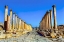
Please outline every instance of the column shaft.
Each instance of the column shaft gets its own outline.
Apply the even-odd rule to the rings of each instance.
[[[6,33],[7,25],[7,20],[8,10],[8,6],[5,6],[5,14],[4,18],[5,16],[4,21],[4,28],[3,28],[5,31]]]
[[[8,10],[8,6],[5,6],[5,21],[7,21]]]
[[[54,19],[54,25],[55,33],[57,29],[58,31],[57,26],[56,15],[56,9],[55,5],[51,6],[53,7],[53,11]]]
[[[46,27],[48,30],[48,13],[46,16]]]
[[[7,31],[11,30],[10,25],[10,16],[7,15],[7,30],[5,31]]]
[[[50,10],[50,19],[51,29],[53,29],[52,22],[52,10]]]
[[[11,31],[13,27],[12,26],[12,10],[10,10],[10,25]]]
[[[51,28],[50,21],[50,12],[48,12],[48,17],[49,29]]]

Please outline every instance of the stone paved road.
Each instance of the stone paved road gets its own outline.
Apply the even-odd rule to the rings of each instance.
[[[52,42],[52,41],[48,39],[38,35],[37,33],[33,31],[34,32],[31,32],[27,34],[25,34],[19,37],[15,38],[14,37],[7,39],[0,40],[0,42]]]

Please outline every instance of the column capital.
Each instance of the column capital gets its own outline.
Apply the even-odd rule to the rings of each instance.
[[[47,9],[46,14],[50,12],[48,11]]]
[[[9,10],[12,11],[12,9]]]
[[[15,12],[12,13],[15,14]]]
[[[51,9],[48,11],[53,11]]]
[[[5,8],[8,8],[8,5],[5,5]]]
[[[25,21],[24,23],[26,23]]]
[[[54,4],[52,7],[56,7]]]

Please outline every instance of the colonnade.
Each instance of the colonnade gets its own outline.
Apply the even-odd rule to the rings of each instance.
[[[20,19],[15,12],[14,14],[11,8],[10,11],[10,16],[8,13],[8,6],[5,6],[5,13],[4,17],[5,15],[4,22],[4,28],[2,28],[6,31],[4,32],[8,32],[9,30],[9,32],[20,31],[28,31],[28,32],[32,31],[32,26],[29,24],[28,24],[22,20],[21,21],[21,17]]]
[[[47,10],[40,23],[40,30],[47,30],[51,29],[51,32],[53,29],[55,33],[56,32],[58,31],[57,25],[56,14],[56,7],[57,6],[53,5],[51,10],[47,11],[49,10]],[[54,26],[52,23],[52,17],[54,18],[54,22],[53,20],[54,24]],[[53,9],[53,10],[52,11],[52,9]]]

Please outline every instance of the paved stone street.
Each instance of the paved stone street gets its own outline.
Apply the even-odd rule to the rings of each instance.
[[[14,38],[16,37],[14,37],[7,39],[0,40],[0,42],[52,42],[52,41],[48,39],[38,35],[35,31],[32,31],[32,32],[25,34],[19,37]]]
[[[37,32],[33,31],[32,32],[22,35],[19,37],[14,37],[7,39],[0,40],[0,42],[64,42],[64,39],[53,39],[49,40],[49,39],[42,36],[39,36]]]

